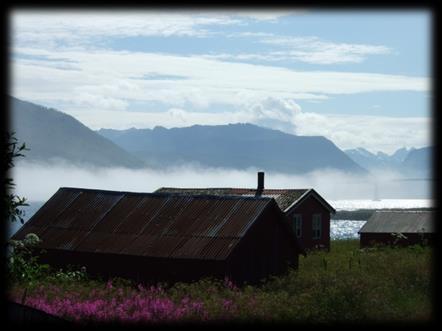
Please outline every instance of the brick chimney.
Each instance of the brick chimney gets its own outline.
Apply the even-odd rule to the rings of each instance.
[[[257,185],[256,196],[260,196],[261,195],[263,190],[264,190],[264,172],[259,172],[257,173],[258,177],[258,181]]]

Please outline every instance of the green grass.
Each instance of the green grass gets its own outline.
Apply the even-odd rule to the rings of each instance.
[[[172,300],[176,303],[189,302],[201,302],[204,307],[204,320],[224,320],[247,321],[259,320],[283,322],[310,322],[314,323],[383,321],[426,321],[432,317],[432,273],[431,248],[416,246],[404,248],[377,248],[360,250],[358,240],[340,240],[331,242],[331,252],[313,252],[306,257],[300,256],[299,270],[290,270],[287,275],[269,278],[259,286],[248,285],[238,288],[224,281],[204,279],[194,283],[179,283],[148,295],[155,295]],[[105,282],[90,280],[68,280],[50,278],[37,282],[29,291],[28,296],[45,296],[53,300],[54,296],[76,297],[79,301],[86,300],[93,294],[107,300],[133,296],[139,290],[125,281],[114,282],[111,290]],[[25,284],[15,284],[10,290],[18,299]],[[114,294],[121,289],[119,296]]]
[[[300,257],[299,271],[292,272],[286,277],[276,278],[262,287],[267,291],[284,291],[288,293],[287,306],[301,306],[307,308],[298,315],[300,319],[310,319],[316,321],[338,321],[377,320],[384,321],[419,320],[431,318],[431,276],[432,272],[431,255],[431,249],[418,246],[406,248],[392,248],[388,247],[363,250],[359,250],[359,241],[355,240],[331,241],[331,253],[321,252],[312,253],[306,257]]]

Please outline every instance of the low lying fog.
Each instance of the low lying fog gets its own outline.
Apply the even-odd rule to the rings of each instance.
[[[26,197],[28,201],[45,201],[61,187],[74,187],[139,192],[152,192],[161,187],[236,187],[255,188],[257,183],[257,171],[262,169],[252,169],[238,170],[184,166],[165,170],[141,169],[80,167],[62,163],[48,165],[22,162],[15,166],[12,173],[16,187],[15,191],[18,195]],[[293,175],[269,172],[265,172],[265,188],[313,188],[326,199],[334,200],[345,199],[371,199],[375,198],[386,199],[426,199],[431,198],[431,182],[425,181],[404,181],[399,174],[385,172],[364,176],[350,175],[336,171],[324,170],[301,175]]]

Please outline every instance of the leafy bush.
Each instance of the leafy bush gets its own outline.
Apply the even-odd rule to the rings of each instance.
[[[8,242],[12,250],[8,259],[8,276],[11,281],[26,282],[33,282],[46,276],[50,269],[49,265],[38,263],[38,255],[35,254],[36,247],[41,241],[37,235],[29,232],[23,240],[11,240]]]
[[[85,271],[79,270],[63,271],[63,269],[60,269],[52,275],[51,274],[50,278],[55,279],[61,282],[73,282],[85,280],[87,279],[87,275]]]
[[[9,172],[14,166],[14,160],[18,157],[24,157],[23,151],[27,150],[25,143],[19,144],[14,132],[6,132],[4,136],[4,145],[5,153],[3,156],[3,169],[6,174],[4,177],[4,185],[5,189],[4,200],[4,219],[13,222],[19,220],[23,225],[24,221],[23,217],[25,212],[20,208],[24,206],[28,206],[24,197],[20,197],[12,192],[15,186],[13,178],[9,177]]]

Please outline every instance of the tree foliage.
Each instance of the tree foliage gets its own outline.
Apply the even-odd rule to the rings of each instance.
[[[5,174],[4,181],[4,186],[6,191],[4,195],[4,218],[13,222],[19,220],[23,225],[24,221],[23,217],[25,212],[19,207],[28,206],[26,199],[15,194],[13,192],[15,185],[11,176],[10,171],[14,166],[14,160],[18,157],[24,157],[23,151],[29,150],[24,143],[20,144],[15,136],[15,132],[6,132],[4,139],[5,148],[4,169]]]

